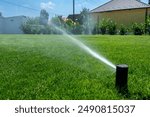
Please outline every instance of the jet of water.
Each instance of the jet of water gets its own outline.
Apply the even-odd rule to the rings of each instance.
[[[97,53],[90,48],[86,45],[80,41],[78,40],[74,37],[66,33],[65,31],[54,25],[53,25],[55,29],[61,32],[62,34],[63,32],[63,36],[64,35],[70,39],[74,42],[74,44],[78,45],[78,46],[91,55],[102,62],[114,69],[116,69],[116,66],[104,57],[101,55]]]

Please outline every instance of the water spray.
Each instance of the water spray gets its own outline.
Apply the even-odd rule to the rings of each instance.
[[[116,87],[119,92],[120,93],[127,94],[128,90],[128,83],[127,85],[128,81],[128,65],[122,64],[121,65],[117,65],[116,68]]]
[[[115,71],[116,69],[116,87],[120,93],[124,93],[127,94],[128,90],[127,81],[128,83],[128,66],[124,64],[115,66],[115,65],[108,60],[100,54],[99,54],[93,50],[83,43],[72,36],[68,34],[63,30],[53,24],[52,25],[52,26],[66,36],[75,44],[79,47],[83,49],[83,50],[91,55],[95,58],[99,60],[107,65]]]
[[[86,45],[80,41],[78,40],[74,37],[70,35],[60,28],[56,26],[53,24],[51,24],[52,26],[63,34],[67,37],[75,44],[79,47],[81,48],[86,52],[95,58],[99,60],[103,63],[104,63],[115,71],[116,67],[115,65],[103,56],[99,53],[96,52]]]

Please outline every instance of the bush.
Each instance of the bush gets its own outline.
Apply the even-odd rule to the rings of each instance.
[[[100,33],[103,34],[103,35],[107,33],[111,35],[113,35],[117,33],[117,25],[113,20],[109,19],[102,19],[99,24],[96,24],[99,26],[95,26],[95,30],[93,30],[98,32],[96,33]],[[96,31],[96,29],[97,29],[97,30]]]
[[[137,24],[139,23],[134,23],[132,26],[132,28],[134,35],[140,35],[144,34],[144,24],[143,23]]]
[[[25,34],[51,34],[53,29],[51,28],[53,27],[47,24],[48,25],[40,25],[39,19],[37,18],[29,18],[21,25],[21,29],[24,33]]]
[[[122,24],[120,27],[119,34],[122,35],[126,35],[128,31],[127,27],[126,26]]]
[[[69,33],[73,33],[74,25],[75,25],[73,21],[71,19],[67,19],[65,22],[64,26],[65,30]]]
[[[52,32],[52,26],[48,25],[42,25],[41,28],[41,33],[44,34],[51,34]]]
[[[41,25],[31,25],[31,34],[40,34],[41,32]]]
[[[51,20],[51,24],[55,26],[60,27],[62,26],[62,24],[59,17],[53,17]]]
[[[68,20],[64,21],[64,25],[63,23],[62,27],[67,33],[72,34],[82,34],[83,30],[83,26],[78,23],[79,22],[75,22],[71,19],[66,19]]]
[[[76,23],[74,27],[73,34],[82,34],[83,30],[83,26],[78,23]]]
[[[104,35],[104,33],[105,35],[107,30],[108,24],[108,23],[106,19],[101,19],[103,20],[99,22],[101,23],[98,24],[98,27],[99,31],[97,32],[99,32]]]
[[[96,24],[92,31],[92,34],[99,34],[100,33],[98,29],[98,24]]]
[[[147,29],[149,36],[150,34],[150,15],[147,19]]]
[[[108,19],[107,22],[108,23],[107,26],[108,34],[113,35],[115,35],[117,32],[117,24],[112,20]]]
[[[52,30],[52,34],[62,34],[62,31],[60,30],[57,29],[59,28],[60,29],[64,29],[64,24],[65,26],[63,19],[62,21],[62,17],[60,16],[56,16],[52,18],[50,22],[51,22]]]
[[[40,29],[39,18],[27,18],[27,19],[21,26],[21,30],[26,34],[39,34],[40,33]]]

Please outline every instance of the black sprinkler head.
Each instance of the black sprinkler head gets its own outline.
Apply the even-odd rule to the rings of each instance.
[[[120,94],[121,93],[127,93],[128,91],[128,65],[122,64],[121,65],[117,65],[116,68],[116,87]]]

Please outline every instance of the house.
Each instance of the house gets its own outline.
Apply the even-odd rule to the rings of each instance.
[[[74,20],[74,18],[77,23],[79,21],[81,16],[79,15],[81,14],[74,14],[74,17],[73,14],[71,14],[66,18],[69,19]]]
[[[144,23],[146,20],[147,16],[150,16],[150,0],[149,0],[149,4],[144,3],[139,0],[110,0],[110,1],[92,10],[91,9],[91,13],[96,22],[98,22],[102,19],[108,19],[108,18],[113,20],[118,24],[123,24],[129,26],[133,23],[135,22],[140,23]]]
[[[23,33],[20,27],[21,27],[21,24],[25,21],[26,17],[25,16],[21,16],[7,17],[3,17],[1,13],[0,14],[0,34],[22,34]]]

